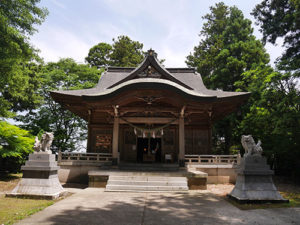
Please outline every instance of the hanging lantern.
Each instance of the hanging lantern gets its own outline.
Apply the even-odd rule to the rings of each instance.
[[[163,129],[161,129],[161,136],[163,136],[164,132],[163,133]]]
[[[143,138],[147,137],[146,136],[146,134],[144,130],[143,132]]]
[[[135,135],[137,135],[137,131],[135,127],[134,130]]]
[[[155,131],[152,132],[152,137],[155,138]]]

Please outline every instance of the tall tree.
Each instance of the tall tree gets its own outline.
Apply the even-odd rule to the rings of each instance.
[[[84,59],[92,66],[96,66],[99,68],[106,66],[133,67],[134,67],[141,63],[144,57],[143,44],[137,41],[133,41],[127,36],[120,36],[116,39],[113,39],[113,43],[112,45],[105,43],[100,43],[92,47],[89,51],[88,56]]]
[[[240,131],[244,133],[251,133],[257,138],[261,139],[263,143],[264,152],[270,159],[276,172],[281,174],[288,175],[299,176],[300,172],[300,90],[296,87],[296,83],[291,78],[289,73],[284,74],[273,70],[271,67],[261,66],[243,73],[243,79],[237,85],[251,92],[252,96],[249,101],[250,108],[243,119],[239,127]]]
[[[116,66],[125,67],[123,66],[131,67],[135,67],[142,62],[142,61],[144,57],[144,52],[142,51],[143,47],[143,44],[137,41],[133,41],[127,36],[120,36],[116,39],[113,39],[113,46],[112,44],[113,50],[111,56],[110,54],[111,64],[112,66]]]
[[[88,55],[85,59],[91,66],[95,66],[99,68],[107,66],[111,63],[110,60],[110,56],[112,52],[112,47],[110,44],[104,43],[98,43],[98,44],[92,47],[89,51]]]
[[[203,37],[198,46],[195,47],[193,52],[187,58],[186,62],[188,66],[196,67],[198,72],[202,75],[205,84],[210,88],[216,89],[219,88],[228,91],[233,91],[237,88],[233,85],[236,81],[241,80],[242,73],[261,64],[265,64],[269,62],[269,57],[260,41],[255,38],[250,20],[244,18],[243,13],[236,7],[228,7],[223,3],[221,2],[210,8],[211,12],[203,17],[207,22],[205,22],[199,36]]]
[[[236,7],[228,7],[222,2],[210,7],[211,12],[202,18],[206,20],[200,33],[201,40],[198,46],[195,47],[193,52],[188,56],[186,62],[188,66],[196,67],[198,72],[201,74],[204,82],[207,87],[213,89],[222,89],[225,91],[235,91],[237,88],[236,83],[244,78],[242,74],[246,71],[253,69],[260,65],[266,65],[269,61],[269,56],[266,52],[261,42],[255,38],[250,20],[244,18],[243,13]],[[216,145],[221,136],[225,138],[225,144],[221,150],[224,153],[228,153],[230,148],[235,142],[239,141],[239,135],[235,129],[239,123],[240,118],[233,114],[215,124],[213,131],[214,140]]]
[[[5,117],[14,115],[9,111],[17,104],[13,104],[18,102],[19,108],[23,102],[28,106],[30,101],[36,97],[35,95],[28,96],[26,93],[31,87],[28,74],[24,73],[24,65],[31,60],[37,60],[36,50],[29,44],[29,36],[33,34],[36,30],[35,25],[41,24],[45,18],[48,12],[45,8],[41,8],[36,5],[41,1],[39,0],[24,1],[20,0],[3,0],[0,4],[0,71],[1,75],[0,80],[0,102],[1,106],[0,111],[0,117]]]
[[[257,24],[260,25],[263,36],[263,43],[269,42],[275,44],[278,38],[283,38],[285,50],[282,55],[277,59],[276,68],[281,72],[274,72],[261,76],[262,72],[256,71],[251,71],[247,74],[245,74],[244,81],[250,83],[249,88],[256,91],[261,96],[258,100],[253,102],[249,112],[242,123],[242,128],[250,129],[264,140],[267,147],[267,151],[274,156],[275,168],[279,173],[286,175],[294,175],[296,179],[300,174],[300,154],[299,150],[300,146],[300,94],[299,87],[296,82],[299,82],[300,70],[300,4],[299,0],[272,0],[268,1],[264,0],[254,8],[253,14],[257,20]]]
[[[78,64],[72,59],[62,59],[56,63],[49,63],[42,67],[39,73],[42,81],[42,88],[38,89],[38,93],[43,97],[43,105],[37,109],[29,111],[26,115],[17,117],[18,120],[24,123],[22,127],[29,130],[34,134],[38,134],[41,129],[54,132],[55,137],[52,145],[54,151],[62,150],[63,151],[67,150],[72,151],[79,147],[77,144],[86,139],[86,124],[84,120],[76,116],[69,111],[64,109],[57,103],[53,101],[49,94],[50,91],[57,90],[71,90],[89,88],[94,87],[97,83],[103,70],[99,70],[95,67],[89,67],[88,65]]]
[[[283,45],[286,49],[282,56],[281,56],[277,65],[279,69],[295,73],[295,76],[300,76],[300,11],[300,0],[263,0],[260,4],[256,5],[256,6],[252,13],[257,20],[257,24],[260,25],[263,36],[263,40],[265,43],[268,42],[275,44],[278,38],[283,38],[284,42]]]

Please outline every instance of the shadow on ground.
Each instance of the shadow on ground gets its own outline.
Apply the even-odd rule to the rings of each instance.
[[[145,224],[149,225],[154,224],[174,224],[172,225],[181,224],[179,225],[188,224],[224,224],[224,221],[228,220],[228,217],[224,216],[216,216],[216,205],[225,204],[224,208],[228,207],[224,201],[219,201],[219,199],[206,194],[197,193],[193,194],[184,194],[180,193],[174,194],[141,194],[138,196],[129,197],[133,194],[127,193],[118,194],[120,199],[121,200],[115,199],[114,193],[105,193],[106,198],[102,200],[107,202],[107,199],[114,198],[106,204],[96,201],[95,197],[94,202],[90,202],[88,208],[83,202],[83,204],[72,209],[68,209],[61,211],[61,213],[47,219],[51,224],[103,224],[107,225],[112,224],[120,224],[124,225],[129,224]],[[126,194],[129,199],[123,199]],[[230,205],[229,208],[234,209]],[[230,221],[234,221],[233,217]]]
[[[62,188],[69,188],[84,189],[88,187],[88,186],[87,184],[73,183],[65,183],[61,185],[64,187]]]
[[[8,182],[10,181],[19,180],[22,176],[21,172],[20,174],[13,174],[4,172],[0,172],[0,181]]]

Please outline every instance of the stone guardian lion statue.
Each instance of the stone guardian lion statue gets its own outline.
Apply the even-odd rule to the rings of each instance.
[[[259,139],[257,144],[255,144],[255,142],[252,136],[253,135],[242,135],[241,141],[242,145],[245,150],[245,152],[244,157],[256,155],[261,156],[263,151],[262,147],[261,146],[261,142]]]
[[[35,143],[33,149],[34,147],[35,152],[42,152],[51,153],[50,147],[54,138],[54,137],[53,133],[47,132],[46,132],[42,135],[41,142],[38,138],[37,136],[35,139]]]

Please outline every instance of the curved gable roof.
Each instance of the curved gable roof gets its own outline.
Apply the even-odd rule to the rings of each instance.
[[[136,68],[132,71],[125,77],[121,80],[115,83],[109,87],[107,88],[112,88],[122,83],[139,77],[140,74],[147,70],[150,71],[153,69],[163,78],[169,80],[182,86],[188,89],[192,90],[193,88],[189,86],[175,77],[158,62],[157,58],[157,54],[151,49],[147,52],[147,54],[143,62]]]
[[[176,87],[176,90],[182,89],[181,91],[196,97],[200,97],[209,98],[213,97],[222,98],[242,96],[251,94],[247,92],[230,92],[218,90],[210,90],[206,88],[202,80],[201,75],[196,72],[194,68],[164,68],[158,61],[155,52],[150,49],[147,54],[143,62],[137,68],[129,67],[110,67],[102,74],[96,87],[89,89],[76,90],[56,91],[52,92],[60,95],[79,96],[85,96],[85,98],[89,96],[94,98],[96,95],[100,96],[104,96],[115,91],[122,89],[128,85],[132,86],[134,85],[141,86],[141,83],[154,83],[161,86],[166,86],[167,85],[172,88]]]

